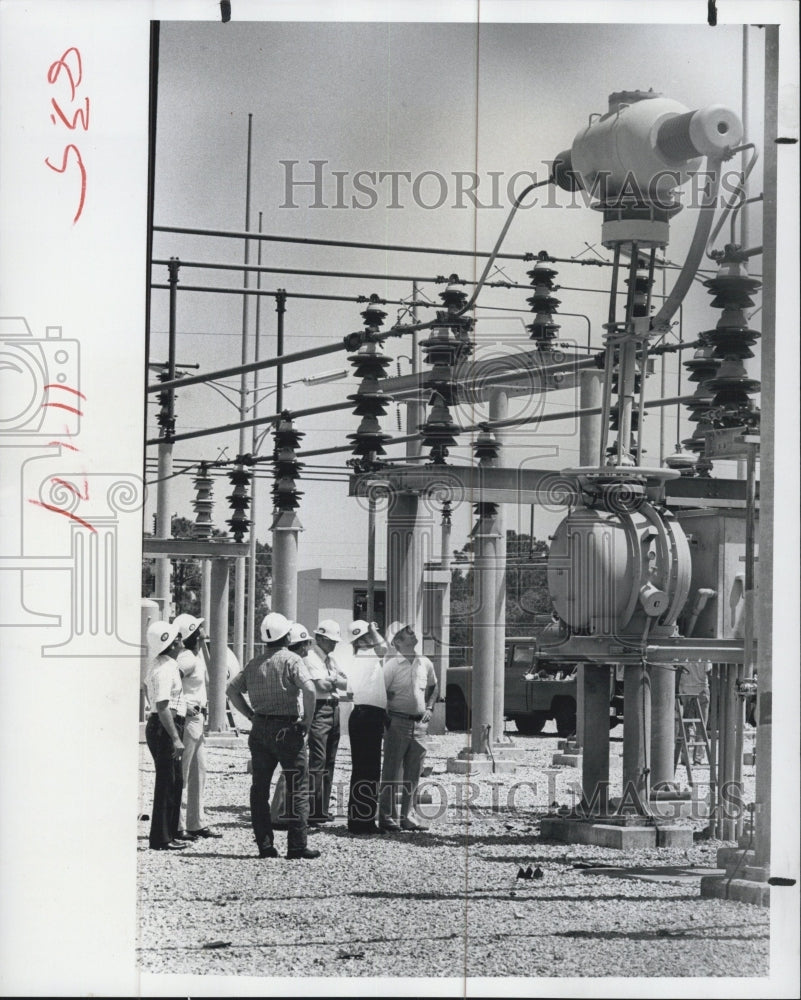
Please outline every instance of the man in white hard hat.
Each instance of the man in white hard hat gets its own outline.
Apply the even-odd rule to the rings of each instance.
[[[146,677],[147,696],[151,709],[146,725],[146,741],[155,765],[154,797],[148,846],[154,850],[176,850],[185,847],[187,843],[176,840],[179,822],[181,796],[183,783],[181,761],[184,749],[182,740],[186,710],[186,704],[176,658],[182,646],[178,626],[157,620],[150,624],[147,630],[149,665]]]
[[[194,840],[198,838],[220,838],[222,834],[211,829],[207,824],[204,809],[204,797],[206,777],[205,722],[208,712],[208,673],[203,651],[203,619],[184,612],[174,619],[174,623],[178,628],[185,648],[176,657],[187,705],[186,721],[183,734],[184,751],[182,761],[183,785],[178,840]]]
[[[252,761],[252,782],[250,796],[251,819],[260,858],[274,858],[278,856],[273,840],[273,830],[270,809],[270,788],[274,772],[280,763],[285,776],[288,837],[286,858],[291,859],[315,859],[321,852],[307,848],[308,814],[308,760],[306,740],[314,711],[315,689],[302,659],[288,648],[291,623],[282,615],[271,611],[261,622],[261,636],[266,645],[265,654],[249,661],[241,672],[228,683],[227,693],[232,705],[252,723],[249,744]]]
[[[362,835],[378,832],[376,821],[381,765],[381,746],[386,717],[386,695],[382,667],[387,647],[374,622],[356,620],[349,626],[349,638],[352,644],[353,654],[345,665],[349,688],[353,693],[353,708],[349,720],[352,767],[348,808],[348,828],[351,833]]]
[[[384,737],[384,758],[379,805],[379,828],[386,831],[417,831],[427,829],[411,816],[414,800],[427,750],[427,729],[438,694],[437,678],[431,660],[415,653],[418,640],[412,624],[394,621],[388,631],[388,638],[394,649],[384,662],[384,679],[387,693],[389,724]],[[398,823],[397,788],[402,789],[400,819]]]
[[[335,651],[341,640],[340,627],[335,620],[327,619],[320,621],[314,633],[314,643],[304,660],[315,684],[316,692],[315,712],[309,735],[310,824],[321,824],[330,822],[335,818],[329,811],[329,806],[336,758],[340,737],[340,723],[339,700],[347,688],[347,678],[337,662]]]

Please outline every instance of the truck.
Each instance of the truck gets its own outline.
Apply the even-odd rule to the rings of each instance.
[[[515,722],[518,732],[524,735],[535,735],[541,732],[548,720],[554,719],[559,737],[570,737],[576,729],[577,683],[577,664],[553,663],[540,655],[536,636],[508,638],[506,642],[504,700],[504,717]],[[473,667],[469,665],[448,667],[445,697],[447,730],[456,731],[470,729],[471,692]],[[623,720],[623,700],[622,679],[612,672],[610,680],[610,729]]]

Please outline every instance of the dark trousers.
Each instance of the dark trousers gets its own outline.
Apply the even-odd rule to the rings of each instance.
[[[367,705],[355,705],[349,719],[349,732],[351,748],[352,766],[348,807],[348,826],[352,829],[363,829],[372,827],[376,820],[379,783],[381,774],[381,751],[386,715],[385,709]]]
[[[179,828],[180,808],[183,785],[181,760],[174,759],[172,739],[157,714],[151,714],[146,725],[146,741],[155,765],[155,776],[154,797],[151,819],[149,842],[150,848],[160,848],[174,839]],[[182,739],[184,721],[181,717],[174,719],[178,734]]]
[[[250,794],[251,820],[257,845],[261,848],[273,845],[273,831],[270,809],[270,789],[273,775],[278,765],[282,767],[286,784],[285,808],[288,831],[287,850],[301,850],[306,847],[309,809],[308,788],[308,758],[302,726],[287,721],[255,716],[248,742],[252,760],[252,782]]]
[[[310,819],[325,819],[328,814],[335,763],[340,736],[339,706],[317,702],[308,740],[309,768],[309,789]]]

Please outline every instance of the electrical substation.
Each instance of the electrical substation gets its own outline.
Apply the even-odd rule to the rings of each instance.
[[[435,246],[341,242],[363,251],[363,272],[318,268],[314,252],[335,241],[314,238],[314,219],[278,236],[256,228],[248,187],[245,229],[152,224],[151,238],[176,250],[152,256],[150,295],[168,300],[168,355],[149,357],[148,397],[158,408],[158,435],[148,438],[147,480],[158,491],[153,531],[145,534],[144,553],[154,561],[154,590],[143,595],[142,623],[173,614],[174,561],[191,561],[201,568],[200,608],[210,634],[209,736],[230,740],[232,722],[225,696],[229,646],[242,664],[255,653],[256,513],[271,509],[271,610],[298,619],[305,504],[320,475],[307,469],[324,454],[339,464],[340,500],[329,514],[332,533],[351,508],[368,513],[363,555],[366,620],[377,618],[376,531],[385,522],[385,621],[413,622],[436,666],[442,700],[448,688],[452,522],[457,510],[470,510],[473,582],[471,704],[465,746],[448,768],[479,774],[516,766],[520,735],[505,728],[507,529],[519,509],[562,511],[548,541],[546,568],[551,620],[538,636],[538,657],[576,672],[576,720],[562,748],[579,765],[581,797],[541,818],[540,837],[572,844],[652,848],[693,846],[693,829],[682,820],[697,794],[691,741],[677,677],[687,665],[709,665],[709,720],[692,719],[710,771],[702,802],[709,836],[735,844],[722,849],[720,868],[736,857],[737,877],[703,879],[700,893],[767,905],[770,858],[771,669],[769,604],[759,599],[759,555],[773,542],[760,511],[761,461],[774,426],[763,428],[759,404],[768,378],[776,249],[769,218],[775,207],[774,145],[748,130],[742,109],[716,103],[714,73],[708,80],[709,103],[692,108],[651,89],[644,65],[642,82],[622,78],[619,91],[603,95],[554,142],[548,174],[518,189],[499,222],[493,249],[449,248],[446,231]],[[373,279],[410,251],[444,258],[435,275],[405,275],[409,297],[330,295],[353,310],[350,328],[328,329],[322,347],[294,350],[290,319],[316,280]],[[180,346],[182,302],[195,296],[241,296],[245,323],[270,332],[269,352],[242,336],[242,356],[215,370],[195,370]],[[482,300],[491,289],[524,315],[526,339],[492,355],[477,349]],[[184,429],[175,402],[192,386],[213,388],[233,379],[237,421]],[[510,433],[521,428],[544,438],[567,419],[579,429],[577,462],[510,460]],[[529,198],[573,205],[558,247],[537,247],[537,207],[519,211]],[[304,445],[306,420],[344,410],[353,414],[353,429],[333,448]],[[623,693],[622,783],[610,783],[609,689],[618,679]],[[193,537],[172,538],[174,479],[184,473],[195,484]],[[674,412],[694,426],[674,447],[645,448],[644,421],[671,419]],[[755,704],[756,797],[743,799],[743,764],[750,704]],[[597,251],[571,245],[570,219],[578,211],[595,221]],[[700,284],[707,292],[706,319],[690,329],[680,312],[690,289]],[[335,402],[314,403],[314,387],[348,376],[358,384]],[[590,278],[595,296],[592,316],[572,311],[573,286]],[[526,229],[537,248],[522,254],[504,252],[510,229]],[[309,267],[274,267],[292,243],[305,246]],[[239,436],[235,455],[204,451],[204,437]],[[565,318],[586,318],[588,338],[565,336]],[[288,384],[306,384],[303,406],[289,406]],[[749,229],[745,221],[753,202],[761,201],[764,221]],[[265,378],[275,379],[268,412],[258,410]],[[690,238],[675,243],[671,231],[691,216]],[[193,461],[175,458],[176,445],[193,441]],[[756,190],[751,171],[764,158],[763,189]],[[700,175],[706,179],[692,205],[686,194]],[[177,252],[191,238],[206,256]],[[550,404],[568,389],[579,405]],[[194,276],[201,268],[220,279],[204,285]],[[231,263],[230,254],[245,245],[244,263]],[[445,732],[444,702],[433,720]],[[229,632],[229,593],[235,613]]]

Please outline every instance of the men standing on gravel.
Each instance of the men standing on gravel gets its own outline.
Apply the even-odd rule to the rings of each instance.
[[[273,842],[273,831],[270,812],[270,787],[276,767],[281,764],[286,782],[286,805],[288,824],[287,859],[315,859],[321,852],[307,848],[308,816],[308,761],[306,738],[314,715],[315,687],[301,658],[288,648],[290,622],[282,615],[272,612],[262,620],[261,636],[266,645],[265,654],[249,661],[241,672],[227,684],[227,695],[232,705],[253,724],[248,741],[252,762],[252,782],[250,796],[251,819],[260,858],[276,858],[278,854]]]
[[[176,839],[193,841],[198,838],[219,838],[223,835],[207,826],[204,808],[206,774],[205,723],[208,712],[208,675],[206,663],[202,653],[203,625],[204,619],[185,613],[174,618],[174,623],[178,628],[184,647],[176,658],[187,706],[183,737],[184,751],[182,758],[183,789],[181,799],[179,827]]]
[[[411,817],[411,813],[427,750],[427,729],[439,693],[433,663],[427,657],[415,654],[417,638],[412,625],[394,622],[388,631],[388,638],[396,653],[387,655],[384,664],[384,679],[387,693],[389,724],[384,737],[384,758],[380,796],[378,826],[385,832],[426,830],[424,826]],[[402,789],[400,819],[398,823],[397,789]]]
[[[157,620],[147,628],[147,640],[150,663],[146,678],[146,689],[151,711],[146,724],[146,741],[155,765],[154,797],[148,846],[154,850],[177,850],[185,847],[186,843],[176,840],[183,782],[181,763],[184,747],[182,740],[186,710],[186,704],[176,658],[182,645],[178,626]]]
[[[336,621],[326,619],[319,623],[314,634],[315,642],[304,659],[316,689],[315,711],[309,735],[309,768],[310,824],[323,824],[331,821],[335,818],[329,812],[329,808],[335,763],[340,737],[339,697],[347,688],[347,678],[336,661],[334,651],[341,638],[340,627]]]
[[[353,707],[349,720],[352,767],[348,808],[348,830],[355,834],[378,833],[376,822],[378,791],[381,773],[381,746],[386,716],[387,699],[383,676],[383,657],[388,649],[374,622],[357,620],[350,625],[349,632],[353,653],[344,667],[353,696]]]

